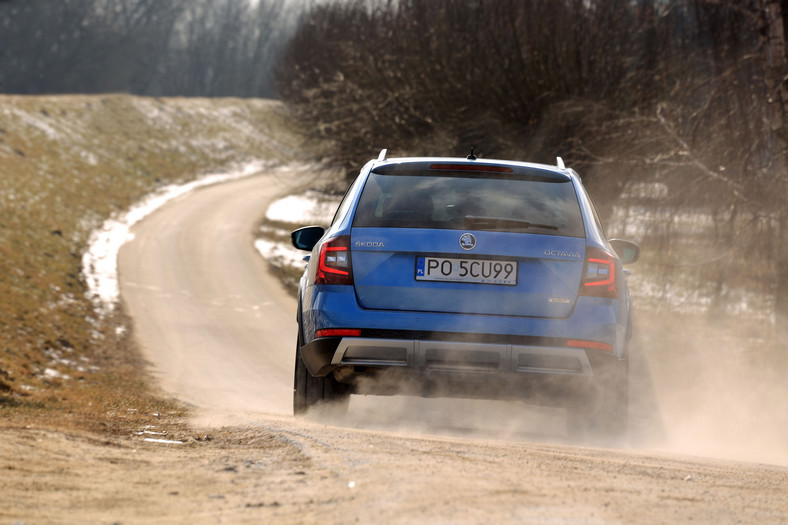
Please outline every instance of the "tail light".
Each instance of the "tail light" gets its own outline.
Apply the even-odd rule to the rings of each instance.
[[[316,331],[315,338],[327,337],[358,337],[362,334],[360,329],[322,329]]]
[[[499,166],[480,164],[430,164],[430,170],[466,171],[483,172],[508,173],[513,173],[514,171],[511,167]]]
[[[353,280],[350,255],[350,236],[341,236],[329,240],[322,244],[320,248],[316,273],[315,284],[342,284],[346,285],[353,284]]]
[[[606,351],[607,352],[612,352],[612,345],[605,343],[596,341],[582,340],[577,340],[571,339],[567,341],[567,346],[575,348],[593,349]]]
[[[595,247],[591,247],[587,249],[586,258],[582,282],[580,291],[580,295],[610,298],[617,298],[617,291],[616,258],[606,251]]]

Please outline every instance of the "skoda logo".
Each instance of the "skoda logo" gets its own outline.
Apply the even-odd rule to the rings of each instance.
[[[459,240],[460,247],[464,250],[472,250],[476,245],[476,240],[474,235],[470,233],[464,233]]]

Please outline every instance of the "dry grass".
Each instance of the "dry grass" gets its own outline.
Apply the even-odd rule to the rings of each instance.
[[[65,427],[121,433],[167,416],[177,419],[183,409],[157,395],[146,379],[145,368],[130,340],[127,320],[121,314],[102,319],[87,296],[81,261],[91,231],[115,213],[120,212],[161,185],[190,180],[201,174],[221,171],[254,159],[288,161],[299,144],[283,108],[276,101],[217,99],[147,99],[121,95],[40,97],[0,96],[0,298],[0,425],[13,426]]]

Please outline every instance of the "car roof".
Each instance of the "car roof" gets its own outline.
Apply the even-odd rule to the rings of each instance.
[[[371,161],[370,171],[380,174],[389,175],[409,175],[422,174],[429,172],[448,174],[449,172],[458,174],[485,173],[495,177],[502,177],[508,174],[514,177],[527,177],[556,182],[568,182],[576,175],[573,170],[557,165],[552,165],[495,159],[477,159],[446,157],[404,157],[381,160]]]

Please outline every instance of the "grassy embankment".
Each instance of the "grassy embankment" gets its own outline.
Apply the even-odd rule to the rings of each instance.
[[[126,432],[166,413],[178,417],[180,408],[157,396],[145,377],[144,366],[132,345],[122,313],[101,317],[88,297],[81,264],[92,229],[162,185],[188,181],[202,174],[220,172],[257,159],[289,161],[299,142],[281,105],[273,101],[225,99],[147,99],[121,95],[36,97],[0,96],[0,302],[0,424]]]

